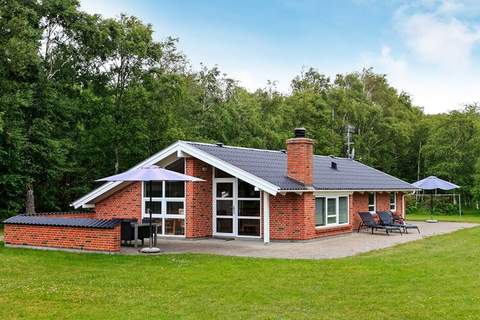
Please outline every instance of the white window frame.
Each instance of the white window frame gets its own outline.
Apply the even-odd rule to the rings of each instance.
[[[316,194],[314,198],[325,198],[325,225],[321,226],[321,225],[314,227],[317,229],[329,228],[339,226],[345,226],[350,224],[350,194],[334,194],[336,195],[328,194]],[[339,207],[339,202],[342,197],[347,198],[347,223],[339,223],[339,211],[340,205]],[[335,223],[328,223],[328,199],[335,199],[336,209],[335,215],[336,219]],[[316,223],[316,216],[315,218],[315,225]],[[332,215],[329,217],[333,217]]]
[[[184,182],[184,197],[165,197],[166,189],[166,182],[162,180],[162,197],[152,197],[152,202],[161,202],[161,213],[152,213],[152,219],[162,219],[162,226],[160,231],[159,236],[185,238],[186,226],[185,215],[186,217],[186,204],[185,200],[186,190],[186,185]],[[165,219],[183,219],[184,229],[184,235],[165,235]],[[179,202],[183,203],[183,214],[167,214],[167,202]],[[141,190],[142,196],[142,218],[149,218],[149,214],[146,211],[146,203],[150,202],[150,197],[145,197],[145,188],[148,187],[148,182],[143,182]]]
[[[377,193],[375,192],[370,192],[367,194],[368,198],[368,211],[372,213],[375,213],[376,211],[377,197]],[[371,206],[369,200],[370,194],[373,194],[373,210],[369,210],[372,205]]]
[[[261,239],[262,235],[262,212],[261,191],[258,198],[248,198],[238,197],[238,183],[239,179],[235,177],[225,178],[215,178],[215,171],[217,168],[212,169],[213,193],[213,236],[225,236],[243,238]],[[217,197],[217,182],[220,183],[224,182],[229,183],[233,183],[233,196],[226,199],[233,199],[233,216],[217,216],[216,211],[217,213],[216,206],[217,200],[221,200],[222,198]],[[255,236],[241,235],[238,234],[238,227],[239,219],[259,220],[260,227],[260,231],[259,236]],[[259,216],[239,216],[239,201],[243,200],[250,201],[259,201]],[[229,218],[233,219],[232,224],[233,228],[233,232],[231,234],[221,233],[216,232],[217,228],[216,225],[216,221],[217,217],[222,218]]]
[[[394,200],[392,204],[391,199],[391,197],[390,199],[390,203],[389,207],[391,211],[396,211],[397,209],[397,192],[393,191],[394,192],[390,192],[389,197],[393,194],[394,198],[393,198]]]

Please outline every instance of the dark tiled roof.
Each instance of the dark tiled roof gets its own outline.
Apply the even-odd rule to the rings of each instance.
[[[111,229],[120,223],[120,220],[104,220],[88,218],[56,218],[40,216],[30,215],[17,215],[7,219],[2,223],[7,224],[19,224],[28,225],[51,226],[78,227],[85,228],[98,228]]]
[[[380,171],[350,159],[315,155],[314,158],[314,188],[320,190],[411,190],[416,188],[411,184]],[[208,153],[213,156],[252,174],[273,184],[279,187],[283,190],[300,190],[305,189],[304,185],[291,179],[286,176],[287,155],[283,152],[277,151],[255,149],[225,146],[220,147],[214,144],[208,144],[188,142],[188,144]],[[337,163],[337,169],[331,169],[331,162]]]

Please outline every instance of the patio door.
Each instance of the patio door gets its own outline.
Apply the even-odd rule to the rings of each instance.
[[[220,178],[215,180],[215,198],[214,221],[214,231],[215,235],[226,236],[234,236],[236,227],[236,209],[235,204],[236,196],[236,184],[234,178]]]
[[[214,195],[215,193],[213,219],[214,235],[218,236],[237,237],[243,237],[260,238],[261,221],[260,198],[260,192],[251,185],[239,179],[233,177],[231,178],[214,178]]]

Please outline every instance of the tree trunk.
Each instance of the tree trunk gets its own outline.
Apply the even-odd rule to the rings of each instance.
[[[417,181],[420,180],[420,170],[421,154],[422,144],[420,140],[418,151],[417,166]]]
[[[118,147],[115,147],[114,151],[115,155],[115,162],[114,166],[115,174],[117,174],[119,169],[119,154]]]
[[[34,192],[33,187],[31,183],[29,183],[28,185],[27,183],[26,194],[26,199],[25,203],[26,211],[27,214],[33,214],[35,213],[35,209]]]

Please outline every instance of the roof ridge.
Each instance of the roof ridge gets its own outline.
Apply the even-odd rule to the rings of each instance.
[[[320,155],[314,154],[314,157],[330,158],[335,159],[348,160],[352,160],[354,159],[343,157],[334,156],[326,155]]]
[[[244,147],[228,145],[223,145],[222,148],[240,149],[245,150],[260,151],[278,153],[285,153],[280,150],[264,149],[248,147]],[[180,140],[178,140],[185,143],[194,144],[205,145],[214,147],[218,146],[214,143],[209,143],[192,141]],[[330,158],[333,156],[327,155],[325,155],[313,154],[314,157],[323,157]],[[336,159],[351,160],[350,158],[335,156],[332,157]]]
[[[239,149],[246,150],[259,151],[277,153],[284,153],[279,150],[263,149],[258,148],[244,147],[227,145],[223,145],[222,148]],[[191,141],[179,140],[182,142],[190,144],[196,144],[205,145],[209,146],[218,147],[216,144],[212,143],[208,143]]]

